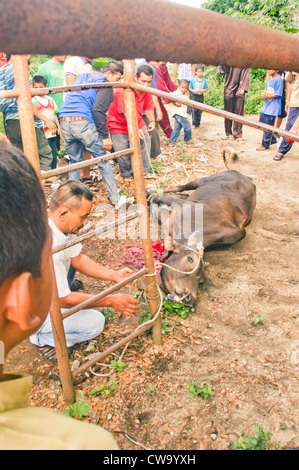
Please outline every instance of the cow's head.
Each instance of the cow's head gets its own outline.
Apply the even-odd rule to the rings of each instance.
[[[188,306],[192,306],[195,304],[197,297],[198,284],[204,281],[204,271],[203,254],[204,252],[202,244],[196,242],[196,235],[192,234],[189,238],[186,244],[182,244],[168,240],[165,241],[165,247],[171,254],[163,266],[161,272],[162,287],[164,291],[168,293],[173,300]]]

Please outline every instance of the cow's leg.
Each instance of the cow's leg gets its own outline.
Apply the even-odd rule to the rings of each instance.
[[[200,178],[187,183],[182,185],[178,185],[164,190],[164,193],[171,193],[187,191],[194,190],[198,188],[202,183],[202,178]]]
[[[169,196],[159,195],[155,194],[150,200],[150,204],[156,204],[160,205],[164,204],[172,208],[176,206],[181,205],[188,196]]]
[[[209,233],[206,229],[204,232],[204,246],[212,248],[223,245],[232,245],[243,239],[246,235],[246,232],[244,228],[242,228],[232,225],[228,227],[223,227],[221,226],[217,227],[217,230],[211,230]]]

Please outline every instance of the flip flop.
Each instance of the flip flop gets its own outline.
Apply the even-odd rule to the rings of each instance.
[[[81,182],[85,184],[90,190],[94,192],[98,192],[99,191],[96,184],[94,183],[98,182],[98,177],[96,176],[92,178],[91,177],[87,178],[81,178]]]
[[[278,161],[283,160],[281,159],[285,156],[284,155],[279,153],[273,157],[273,160]]]
[[[41,355],[45,357],[47,359],[52,362],[57,362],[57,359],[55,347],[52,347],[48,345],[46,345],[41,347],[37,346],[36,346],[38,349]],[[73,347],[67,347],[68,356],[70,356],[71,355],[73,351]]]

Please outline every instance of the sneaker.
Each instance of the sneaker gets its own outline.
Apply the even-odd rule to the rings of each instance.
[[[76,292],[84,287],[83,282],[79,279],[74,279],[70,287],[71,292]]]
[[[144,176],[145,179],[152,179],[156,178],[156,177],[155,173],[145,173]]]
[[[120,207],[121,207],[127,203],[127,196],[123,196],[125,195],[121,196],[120,195],[120,199],[119,197],[117,204],[116,202],[115,207],[116,210],[120,209]]]

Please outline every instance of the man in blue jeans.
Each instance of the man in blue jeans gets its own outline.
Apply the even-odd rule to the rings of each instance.
[[[61,128],[66,150],[70,159],[70,163],[82,162],[84,149],[90,152],[94,158],[106,155],[106,149],[110,149],[107,140],[110,140],[108,134],[105,124],[100,126],[93,113],[93,107],[98,94],[103,98],[101,101],[101,115],[105,120],[107,111],[113,99],[113,91],[112,87],[103,87],[105,88],[80,90],[67,93],[67,95],[59,115]],[[90,73],[79,74],[73,85],[80,84],[88,84],[105,82],[106,81],[115,82],[120,80],[123,72],[122,64],[114,61],[110,61],[104,66],[101,73],[96,68]],[[105,184],[107,188],[110,201],[113,205],[118,205],[120,201],[120,197],[118,191],[111,164],[109,161],[97,163],[101,173]],[[76,170],[69,173],[69,180],[80,180],[80,171]]]

